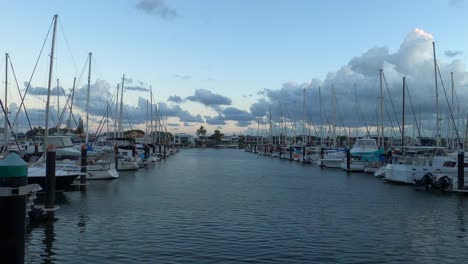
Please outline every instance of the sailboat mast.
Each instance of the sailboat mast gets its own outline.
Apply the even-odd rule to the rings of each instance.
[[[380,124],[380,133],[379,138],[381,147],[384,148],[384,112],[383,107],[384,103],[383,84],[383,69],[379,69],[380,81]]]
[[[47,142],[47,138],[49,135],[49,130],[48,132],[49,124],[50,100],[50,96],[52,83],[53,65],[54,58],[55,44],[56,32],[58,15],[54,15],[53,21],[54,21],[52,40],[50,57],[49,70],[48,87],[46,104],[45,123],[44,144],[44,152],[48,146]],[[46,159],[46,155],[43,155],[44,159],[45,162]]]
[[[305,101],[306,97],[306,89],[304,89],[303,92],[303,137],[302,141],[303,145],[305,145],[306,131],[306,105]]]
[[[120,88],[118,83],[117,85],[116,97],[115,106],[114,124],[114,139],[118,137],[117,122],[118,112],[119,106],[118,108],[119,100],[119,92]]]
[[[402,106],[402,137],[401,146],[404,146],[405,144],[405,139],[404,141],[405,135],[405,99],[406,81],[406,77],[403,77],[403,97],[402,101],[403,105]],[[413,130],[414,132],[414,127]]]
[[[151,143],[154,144],[154,134],[153,117],[154,119],[153,112],[153,98],[152,91],[152,87],[150,84],[150,127]]]
[[[334,89],[334,85],[332,85],[332,104],[333,122],[333,128],[332,132],[333,140],[333,147],[336,147],[336,101]]]
[[[121,91],[120,105],[119,120],[119,125],[118,129],[119,137],[123,137],[122,124],[123,105],[123,95],[124,87],[125,73],[122,78]]]
[[[70,110],[68,121],[68,132],[70,132],[71,125],[72,113],[74,97],[76,82],[76,77],[74,77],[73,86],[72,85],[71,99],[70,108],[69,112]]]
[[[437,146],[440,146],[440,120],[439,101],[438,83],[437,70],[437,62],[436,57],[435,42],[432,42],[433,48],[434,69],[435,86],[436,98],[436,142]]]
[[[56,83],[57,85],[56,89],[57,93],[57,122],[56,127],[57,131],[57,135],[60,135],[59,131],[60,115],[60,99],[59,101],[60,97],[59,88],[60,87],[59,83],[59,79],[58,78]]]
[[[321,88],[319,85],[319,99],[320,115],[320,145],[322,148],[323,144],[323,128],[322,111],[322,101],[321,92]]]
[[[9,55],[7,52],[5,55],[5,100],[4,98],[5,105],[4,107],[5,111],[4,130],[4,146],[3,151],[5,151],[7,147],[8,143],[8,67]]]
[[[453,76],[453,72],[451,72],[451,106],[452,110],[454,106],[454,85]],[[452,125],[453,130],[450,136],[451,137],[452,145],[452,146],[456,145],[454,143],[455,141],[453,140],[455,129],[456,131],[455,121]]]
[[[357,90],[356,83],[354,83],[354,94],[355,100],[354,104],[355,103],[354,107],[355,113],[355,126],[356,126],[355,130],[356,134],[355,133],[356,139],[357,140],[359,132],[358,131],[358,124],[357,126],[358,120],[358,113],[357,96]]]
[[[269,128],[270,132],[269,130],[270,138],[270,144],[273,144],[273,137],[272,124],[272,120],[271,107],[270,105],[269,112]]]
[[[259,117],[257,117],[257,136],[256,143],[258,147],[259,141],[259,126],[260,124]]]
[[[87,93],[86,112],[86,137],[85,141],[86,145],[88,145],[89,139],[89,110],[90,92],[91,74],[91,70],[92,52],[89,52],[89,56],[88,61],[89,62],[88,69],[87,89]]]

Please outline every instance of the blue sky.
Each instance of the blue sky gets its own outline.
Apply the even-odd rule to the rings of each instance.
[[[21,83],[27,81],[54,13],[58,13],[70,47],[70,54],[60,28],[58,40],[57,74],[66,89],[70,88],[73,76],[78,75],[71,58],[72,54],[80,71],[89,51],[94,52],[95,64],[94,77],[108,82],[113,88],[123,73],[154,87],[158,102],[165,102],[170,95],[177,95],[183,98],[194,95],[195,89],[205,89],[233,100],[231,106],[241,110],[249,111],[251,105],[263,96],[256,93],[265,89],[281,89],[286,82],[305,83],[314,78],[324,80],[329,72],[335,72],[352,59],[375,47],[386,46],[391,53],[396,51],[408,33],[417,27],[434,36],[440,58],[446,50],[463,51],[468,45],[466,4],[463,0],[400,1],[251,1],[244,0],[223,1],[146,0],[158,7],[152,13],[135,7],[142,0],[56,1],[4,1],[0,18],[0,29],[4,37],[0,43],[0,50],[10,53]],[[216,116],[220,111],[196,102],[186,102],[179,106],[194,116]],[[232,121],[222,127],[227,131],[243,131],[245,127],[239,128]],[[128,104],[137,105],[140,93],[129,93]],[[46,86],[44,69],[33,84],[39,86]],[[159,11],[166,8],[172,16],[164,17]],[[193,127],[181,127],[176,129],[192,132]],[[45,59],[41,64],[45,70],[47,63]],[[465,55],[458,58],[466,63]],[[193,122],[194,127],[201,125]]]

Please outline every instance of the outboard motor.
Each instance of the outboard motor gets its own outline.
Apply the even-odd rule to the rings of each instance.
[[[453,189],[453,184],[452,179],[445,175],[445,176],[440,177],[433,185],[433,188],[435,188],[442,191],[449,191]]]
[[[414,180],[416,186],[425,186],[426,190],[427,190],[431,187],[435,180],[435,178],[433,174],[431,173],[427,173],[419,180]]]

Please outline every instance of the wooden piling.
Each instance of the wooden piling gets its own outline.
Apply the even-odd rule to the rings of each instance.
[[[20,189],[27,185],[27,179],[28,169],[27,165],[20,157],[15,154],[9,154],[6,158],[0,161],[0,206],[1,210],[0,225],[0,232],[1,236],[0,241],[1,263],[24,263],[25,249],[26,217],[27,194],[21,192]]]
[[[350,150],[349,148],[347,149],[346,150],[346,167],[348,172],[351,172],[350,166],[351,164],[350,165],[351,161],[351,157]]]
[[[46,195],[45,200],[45,209],[47,213],[46,217],[48,221],[54,220],[55,204],[56,180],[56,147],[52,144],[46,147],[46,168],[45,191]]]
[[[87,164],[87,145],[85,144],[83,144],[81,148],[81,167],[80,172],[82,173],[80,176],[80,191],[85,191],[86,189],[86,182]]]
[[[463,190],[465,189],[464,182],[464,151],[460,151],[458,154],[458,160],[457,164],[458,170],[458,190]]]
[[[118,170],[118,160],[119,162],[118,155],[118,147],[116,144],[114,147],[114,155],[115,169]]]

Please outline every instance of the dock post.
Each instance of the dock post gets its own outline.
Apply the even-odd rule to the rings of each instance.
[[[114,155],[115,169],[118,170],[118,147],[116,144],[114,147]]]
[[[293,159],[292,155],[293,151],[293,150],[290,146],[289,151],[289,158],[291,162]]]
[[[280,145],[279,147],[279,159],[283,158],[282,157],[282,149]]]
[[[160,143],[159,144],[159,155],[161,158],[162,151],[162,147]]]
[[[87,145],[85,144],[83,144],[81,148],[81,166],[80,173],[81,171],[82,175],[80,175],[80,191],[85,191],[86,189],[86,182],[87,164]]]
[[[348,149],[350,148],[346,149],[346,167],[348,172],[351,172],[350,168],[351,158],[350,149]]]
[[[163,159],[167,158],[166,157],[166,145],[164,145],[163,154]]]
[[[152,147],[152,151],[154,155],[156,152],[155,144],[153,142]]]
[[[149,157],[149,148],[147,144],[145,144],[144,147],[145,155],[145,159],[148,159]]]
[[[255,143],[254,148],[254,152],[252,153],[257,153],[257,145]]]
[[[26,217],[26,213],[27,195],[19,191],[22,187],[27,185],[27,180],[28,168],[26,163],[16,154],[13,153],[8,155],[5,159],[0,161],[0,208],[1,212],[0,223],[0,232],[1,236],[0,243],[0,248],[2,263],[24,263],[25,247]]]
[[[45,199],[46,219],[49,221],[54,220],[55,203],[56,181],[56,147],[52,144],[46,147],[46,168],[45,191],[46,195]]]
[[[458,186],[457,186],[459,190],[463,190],[465,189],[464,182],[464,151],[460,151],[458,154],[458,163],[457,161],[458,169]]]
[[[39,147],[38,143],[35,143],[34,146],[34,154],[37,155],[39,154]]]
[[[132,157],[134,157],[135,159],[136,155],[136,146],[134,143],[132,146]]]

